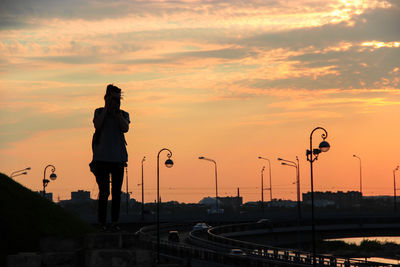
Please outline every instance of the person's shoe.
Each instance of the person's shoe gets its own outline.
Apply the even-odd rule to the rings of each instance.
[[[109,231],[108,230],[108,228],[106,224],[100,224],[100,230],[98,231],[103,232]]]
[[[110,226],[111,233],[112,232],[120,232],[121,230],[121,229],[118,225],[117,223],[112,223]]]

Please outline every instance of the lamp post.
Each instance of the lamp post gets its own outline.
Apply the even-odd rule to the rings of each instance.
[[[396,180],[395,173],[398,169],[399,171],[400,166],[397,166],[393,171],[394,187],[394,211],[396,214],[397,210],[396,194]]]
[[[300,185],[299,166],[299,161],[297,155],[296,158],[297,163],[293,161],[287,160],[280,158],[276,159],[279,161],[283,161],[281,163],[281,165],[288,166],[296,168],[296,178],[297,196],[297,202],[298,212],[298,216],[299,222],[301,219],[301,210],[300,191]]]
[[[124,164],[126,176],[126,214],[129,214],[129,199],[130,194],[128,184],[129,180],[128,175],[128,166],[127,162]]]
[[[144,156],[141,162],[141,195],[142,199],[141,208],[141,212],[142,220],[144,220],[144,171],[143,164],[146,158],[145,156]]]
[[[355,155],[352,156],[359,159],[359,168],[360,184],[360,192],[362,198],[362,173],[361,158],[359,156]]]
[[[264,189],[263,180],[263,175],[265,168],[265,166],[263,166],[261,172],[261,203],[262,215],[264,215],[264,199],[263,190],[264,192],[263,187]]]
[[[54,181],[55,179],[56,181],[57,175],[53,172],[55,172],[55,167],[52,165],[50,164],[46,166],[44,170],[43,185],[43,197],[47,196],[46,195],[45,189],[48,184],[51,181],[47,179],[46,178],[46,171],[48,167],[51,167],[52,168],[52,172],[49,177],[50,177],[50,179]]]
[[[319,154],[322,152],[327,152],[330,148],[330,147],[329,143],[325,141],[328,135],[327,131],[324,128],[320,127],[315,127],[317,128],[313,129],[310,135],[310,149],[306,151],[307,161],[311,162],[310,163],[310,167],[311,187],[311,206],[312,236],[312,249],[313,261],[313,265],[316,266],[316,247],[315,233],[314,210],[314,201],[313,178],[313,162],[318,159]],[[321,136],[323,140],[319,145],[319,148],[314,148],[313,150],[312,143],[312,137],[313,133],[317,130],[323,130],[324,132]]]
[[[216,210],[217,214],[219,214],[218,195],[218,190],[217,173],[217,164],[215,160],[211,159],[201,156],[200,155],[199,159],[206,160],[214,163],[215,169],[215,178],[216,194]]]
[[[270,200],[272,203],[272,184],[271,171],[271,167],[270,160],[267,158],[265,158],[260,156],[257,158],[268,161],[269,169],[269,177],[270,187],[266,189],[270,190]]]
[[[158,152],[157,159],[157,263],[161,262],[160,261],[160,232],[159,213],[160,198],[159,195],[159,157],[161,152],[164,151],[168,151],[167,157],[169,158],[165,161],[165,164],[167,168],[171,168],[173,165],[174,164],[172,160],[171,161],[172,152],[168,149],[167,148],[163,148]]]
[[[30,170],[31,168],[32,167],[28,167],[26,168],[21,170],[15,171],[10,174],[10,178],[17,177],[15,176],[25,175],[27,174],[27,170]]]

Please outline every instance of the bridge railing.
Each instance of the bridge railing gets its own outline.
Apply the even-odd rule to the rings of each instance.
[[[237,240],[220,235],[222,234],[237,231],[246,231],[258,229],[265,229],[266,226],[269,231],[273,232],[269,225],[257,223],[242,223],[242,224],[213,227],[206,231],[191,231],[189,234],[189,242],[199,247],[195,247],[179,243],[171,242],[161,239],[160,242],[160,252],[166,254],[189,259],[193,258],[227,264],[231,263],[237,266],[309,266],[313,264],[312,254],[309,252],[279,248],[268,246]],[[335,266],[342,267],[365,266],[391,266],[387,264],[331,256],[318,254],[316,257],[316,265],[321,266]],[[137,233],[141,241],[151,249],[156,250],[157,239],[155,234],[157,230],[157,225],[152,225],[141,228]],[[172,229],[177,230],[192,227],[192,224],[160,224],[160,232],[165,233]],[[230,255],[229,252],[233,248],[241,248],[248,256],[240,256]]]
[[[233,224],[214,227],[207,230],[207,238],[210,242],[218,243],[227,247],[231,247],[240,248],[245,251],[248,255],[259,256],[265,258],[277,260],[308,264],[312,264],[313,255],[309,252],[272,247],[234,239],[227,237],[221,235],[225,233],[256,230],[266,228],[272,233],[273,233],[272,225],[263,223],[244,223],[240,224]],[[331,266],[391,266],[386,264],[368,261],[359,260],[348,258],[337,257],[329,255],[316,254],[316,265]]]

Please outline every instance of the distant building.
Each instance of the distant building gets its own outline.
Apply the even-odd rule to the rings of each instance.
[[[220,197],[218,198],[222,204],[222,206],[226,208],[229,207],[233,207],[235,209],[239,209],[239,208],[243,203],[243,198],[239,196],[234,196],[236,197]]]
[[[79,191],[75,191],[71,192],[71,201],[74,202],[82,202],[91,200],[90,197],[90,191],[78,190]]]
[[[362,195],[359,191],[354,191],[342,192],[344,191],[332,192],[329,191],[325,192],[320,192],[316,191],[318,192],[314,192],[314,205],[318,207],[336,206],[336,207],[340,208],[353,207],[359,205],[362,199]],[[308,193],[303,193],[303,203],[307,204],[311,204],[311,192],[306,192]]]
[[[200,200],[198,204],[210,207],[211,208],[206,211],[210,214],[223,214],[224,212],[223,208],[222,210],[221,208],[222,204],[221,199],[222,198],[218,197],[218,209],[217,211],[216,203],[217,203],[215,198],[213,197],[206,197],[201,200]]]
[[[204,197],[203,199],[198,202],[198,204],[207,206],[211,207],[215,209],[216,207],[216,202],[215,197]],[[220,199],[221,199],[219,196],[218,201],[218,205],[220,206],[222,204]]]
[[[266,204],[270,207],[275,207],[290,208],[297,207],[297,201],[286,200],[278,199],[274,199],[274,201],[267,202]]]
[[[233,208],[233,210],[239,210],[240,206],[242,205],[243,201],[242,197],[238,196],[234,197],[218,197],[218,210],[217,210],[215,197],[206,197],[201,200],[198,204],[203,205],[210,207],[210,208],[207,213],[224,213],[224,209],[221,208],[229,209],[227,208]]]

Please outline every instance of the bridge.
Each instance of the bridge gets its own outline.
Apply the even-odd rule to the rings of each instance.
[[[213,227],[207,230],[201,230],[191,231],[193,223],[179,224],[161,224],[160,229],[160,233],[165,237],[170,230],[177,230],[188,233],[185,243],[180,243],[170,242],[164,238],[160,242],[160,253],[165,256],[189,259],[197,259],[221,264],[239,266],[310,266],[314,265],[312,254],[307,251],[279,248],[273,246],[258,244],[251,242],[238,240],[234,237],[253,235],[272,235],[276,236],[287,235],[291,235],[294,240],[297,233],[301,232],[303,236],[310,236],[311,226],[307,225],[296,226],[294,222],[288,222],[277,225],[269,223],[241,223],[224,225]],[[336,224],[332,224],[332,220],[320,221],[316,229],[321,237],[335,233],[339,235],[344,233],[348,234],[352,232],[373,232],[377,231],[394,232],[398,233],[400,227],[400,223],[392,220],[374,218],[369,220],[365,220],[361,222],[357,219],[336,220]],[[375,262],[328,255],[317,254],[315,260],[315,265],[320,266],[392,266],[392,265]],[[157,229],[155,225],[152,225],[141,228],[138,233],[141,242],[155,251],[157,243],[156,234]],[[238,248],[245,252],[246,256],[231,255],[229,251],[234,248]]]

